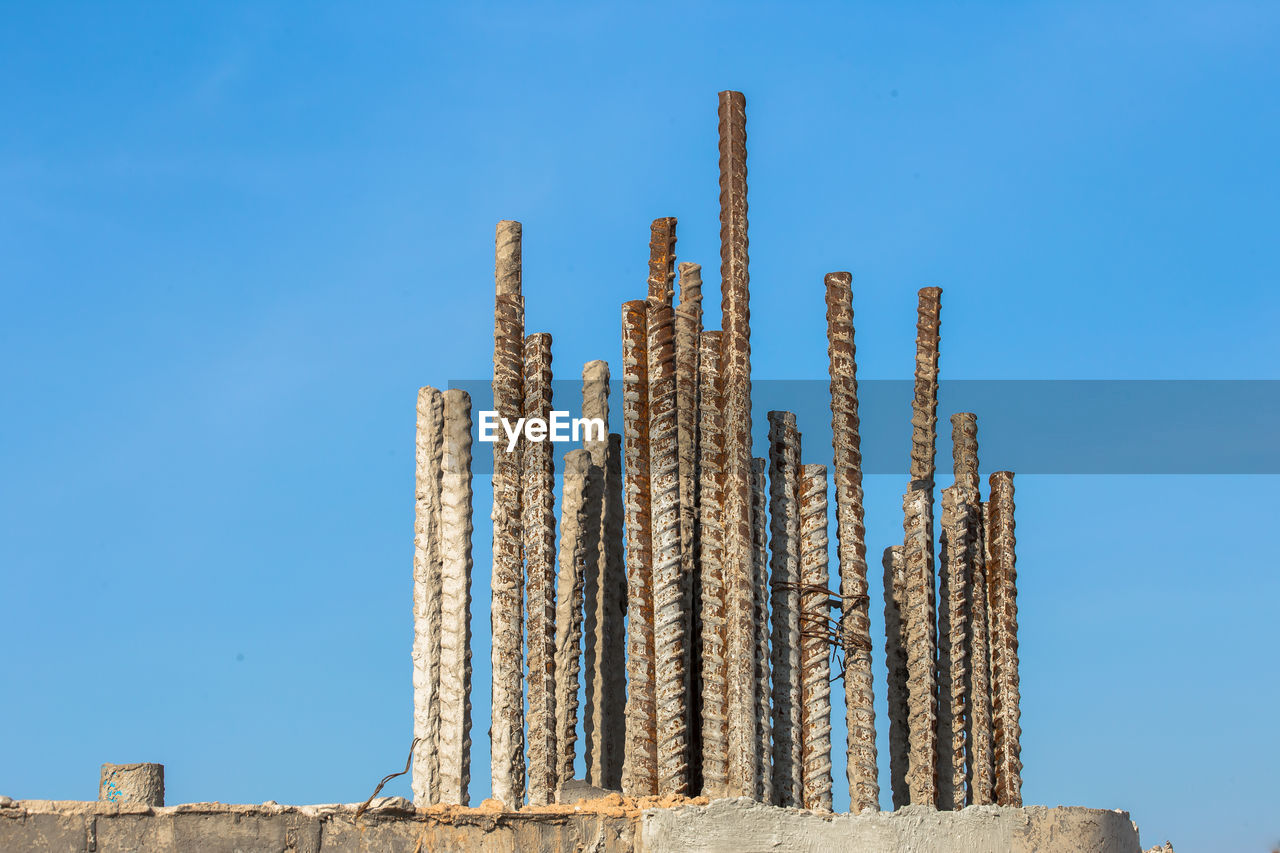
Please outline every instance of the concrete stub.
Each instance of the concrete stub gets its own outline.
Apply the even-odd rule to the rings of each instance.
[[[164,806],[164,765],[156,763],[110,764],[104,763],[100,770],[99,801],[122,805]]]

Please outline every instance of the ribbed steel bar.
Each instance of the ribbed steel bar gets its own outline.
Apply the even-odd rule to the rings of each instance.
[[[924,287],[918,291],[918,310],[916,352],[912,417],[912,441],[910,475],[912,489],[927,489],[930,505],[935,476],[936,422],[939,368],[940,306],[942,289],[937,287]],[[934,538],[930,527],[930,544]]]
[[[699,389],[700,393],[699,424],[700,441],[699,448],[700,485],[699,522],[701,546],[698,570],[701,612],[700,661],[702,709],[701,716],[703,794],[710,797],[724,797],[727,782],[726,641],[726,598],[722,567],[723,546],[722,505],[724,483],[723,460],[724,427],[719,366],[721,331],[704,331],[700,337]]]
[[[458,388],[443,392],[443,440],[441,494],[441,533],[442,555],[440,674],[438,742],[440,802],[456,805],[469,805],[471,729],[471,633],[470,624],[473,521],[471,402],[469,394]]]
[[[611,442],[621,442],[616,433],[599,440],[592,435],[583,442],[600,479],[600,489],[588,493],[587,499],[597,503],[587,514],[600,522],[583,534],[590,539],[588,553],[594,548],[596,563],[586,565],[584,591],[585,652],[584,657],[584,726],[586,782],[599,788],[614,789],[620,788],[625,722],[625,619],[627,592],[623,560],[621,447],[610,448]],[[604,360],[589,361],[583,368],[583,417],[609,423],[609,366]]]
[[[552,802],[557,788],[554,661],[555,651],[555,546],[554,475],[552,445],[548,440],[526,440],[522,458],[523,482],[522,521],[526,562],[526,609],[528,688],[528,799],[530,804],[540,805]],[[545,332],[526,336],[524,375],[525,417],[549,420],[552,408],[552,375],[551,336]]]
[[[658,791],[661,795],[685,795],[688,791],[688,613],[681,552],[680,464],[678,438],[674,327],[674,312],[670,303],[649,299],[647,309],[647,349],[649,392],[649,435],[653,574],[654,642]]]
[[[803,808],[822,811],[832,811],[832,783],[829,615],[830,606],[828,560],[827,468],[820,464],[802,465],[799,481],[800,549],[800,580],[803,590],[801,606],[801,719],[799,731],[803,758]]]
[[[493,442],[494,457],[492,526],[491,619],[493,638],[491,653],[492,714],[491,737],[491,780],[493,796],[511,810],[522,805],[525,789],[523,665],[523,558],[520,445],[509,453],[504,442]],[[494,371],[493,386],[494,411],[514,424],[523,412],[523,377],[524,312],[521,285],[521,224],[513,221],[502,221],[496,227]]]
[[[997,471],[989,477],[990,501],[988,583],[991,591],[990,610],[999,628],[993,637],[992,661],[995,781],[995,800],[998,805],[1021,806],[1020,703],[1018,660],[1014,502],[1013,472]]]
[[[761,802],[769,803],[773,801],[773,785],[771,765],[770,670],[769,570],[768,559],[768,516],[766,474],[767,463],[764,458],[753,458],[753,495],[752,518],[753,542],[753,601],[755,633],[756,731],[760,767],[753,796]]]
[[[969,686],[970,632],[969,594],[972,587],[971,546],[974,492],[956,484],[942,491],[941,544],[941,564],[938,605],[938,808],[948,810],[964,808],[967,800],[966,737],[969,710],[968,695]]]
[[[702,322],[701,267],[697,263],[678,264],[679,301],[675,311],[677,418],[680,475],[680,496],[681,572],[685,595],[685,610],[688,620],[689,663],[686,673],[689,715],[689,791],[701,791],[701,682],[699,677],[700,641],[701,630],[697,565],[700,544],[698,540],[698,384],[699,338]]]
[[[622,318],[623,356],[623,401],[626,556],[628,598],[627,675],[625,750],[622,784],[624,793],[633,797],[657,794],[656,708],[654,658],[654,600],[652,594],[652,529],[649,456],[648,369],[646,334],[647,324],[647,303],[641,300],[624,303]]]
[[[662,217],[652,221],[651,230],[647,300],[652,304],[657,303],[672,304],[674,291],[676,229],[677,221],[675,217]]]
[[[419,390],[417,404],[414,582],[414,642],[412,651],[414,698],[414,736],[420,740],[412,762],[412,789],[416,805],[432,805],[439,801],[438,759],[440,630],[441,626],[441,477],[443,414],[443,399],[439,390],[428,386]]]
[[[726,662],[728,737],[727,793],[732,796],[752,796],[759,771],[758,743],[755,720],[755,685],[753,668],[751,488],[752,429],[747,214],[747,176],[745,99],[740,92],[725,91],[718,94],[722,303],[722,339],[721,372],[723,378],[725,426],[725,484],[723,504],[724,553],[722,564],[727,595]]]
[[[967,731],[968,805],[985,805],[994,803],[994,766],[991,693],[991,641],[985,549],[984,504],[978,501],[975,492],[972,513],[973,528],[970,545],[973,570],[973,582],[969,591],[971,656],[969,695],[970,712]]]
[[[556,764],[557,787],[574,779],[580,685],[586,567],[596,567],[598,546],[595,537],[589,535],[591,506],[599,491],[599,470],[592,465],[590,450],[576,449],[566,453],[562,488],[555,624],[555,660]],[[599,531],[598,508],[594,528]]]
[[[800,473],[800,435],[793,412],[771,411],[767,415],[769,426],[769,507],[771,591],[772,739],[772,792],[774,805],[797,808],[803,801],[803,757],[801,743],[801,638],[799,477]]]
[[[882,557],[886,636],[887,699],[889,728],[889,754],[892,801],[895,809],[908,804],[910,799],[906,781],[908,764],[908,753],[907,664],[904,625],[902,614],[906,607],[905,595],[906,583],[903,545],[886,547]]]
[[[845,697],[847,736],[847,765],[851,813],[879,809],[874,700],[862,479],[851,279],[848,272],[832,272],[825,277],[833,441],[837,531],[841,600],[840,639],[845,658]]]
[[[980,487],[976,415],[971,412],[961,412],[951,415],[953,454],[953,468],[955,484],[974,494],[978,494]]]
[[[903,613],[906,641],[909,732],[907,782],[910,804],[936,807],[937,724],[935,613],[933,578],[928,569],[928,548],[929,492],[924,489],[911,489],[904,497],[904,527],[905,593],[906,607]]]

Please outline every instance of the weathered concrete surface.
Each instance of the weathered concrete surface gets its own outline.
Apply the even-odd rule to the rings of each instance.
[[[416,812],[402,798],[381,798],[355,823],[355,805],[282,806],[206,803],[157,808],[89,802],[27,800],[0,807],[0,850],[38,850],[104,853],[199,850],[208,853],[328,853],[431,850],[635,853],[790,851],[846,851],[854,853],[888,850],[946,853],[984,853],[988,851],[1140,853],[1138,831],[1125,812],[1075,808],[973,806],[949,813],[914,805],[892,812],[834,815],[773,807],[743,799],[716,800],[710,804],[644,809],[647,801],[630,801],[614,796],[562,806],[503,811],[491,801],[476,809],[439,806]]]
[[[100,774],[99,800],[122,805],[126,804],[150,806],[164,806],[164,765],[157,763],[112,764],[103,763]]]
[[[894,812],[865,812],[859,815],[825,815],[800,810],[771,807],[744,799],[715,801],[709,805],[645,811],[635,849],[644,853],[752,853],[756,851],[787,851],[791,853],[867,853],[890,850],[924,853],[1020,853],[1024,851],[1042,853],[1140,853],[1138,831],[1126,812],[1067,807],[1033,807],[1022,809],[980,805],[953,812],[938,811],[922,806],[909,806]]]

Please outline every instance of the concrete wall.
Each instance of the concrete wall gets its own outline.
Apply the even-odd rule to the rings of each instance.
[[[406,800],[386,798],[354,824],[354,805],[305,806],[198,804],[154,808],[71,801],[12,801],[0,806],[0,850],[105,853],[200,850],[209,853],[323,853],[448,850],[614,853],[652,853],[786,851],[916,851],[932,853],[976,853],[1014,851],[1140,853],[1137,829],[1124,812],[1074,808],[975,806],[959,812],[940,812],[920,807],[860,815],[826,815],[767,806],[745,800],[720,800],[708,805],[644,811],[615,807],[596,812],[564,806],[510,813],[495,810],[444,808],[414,813]]]

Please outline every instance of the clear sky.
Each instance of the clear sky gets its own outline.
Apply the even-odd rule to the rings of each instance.
[[[719,304],[715,92],[745,91],[749,115],[753,368],[759,379],[822,379],[826,366],[821,280],[828,269],[852,270],[862,377],[910,377],[917,287],[943,286],[942,374],[951,379],[1277,379],[1280,9],[1270,3],[580,4],[6,4],[0,33],[0,366],[5,402],[0,426],[0,648],[4,648],[0,793],[22,798],[94,798],[100,762],[164,761],[170,802],[356,802],[403,762],[411,734],[410,609],[414,403],[417,386],[490,375],[493,223],[523,220],[528,329],[553,333],[557,375],[571,379],[591,357],[619,363],[619,303],[643,295],[650,219],[680,217],[679,258],[705,263],[709,307]],[[1280,840],[1274,476],[1021,476],[1017,481],[1026,802],[1129,809],[1150,845],[1170,837],[1181,851],[1261,851]],[[474,802],[487,794],[489,481],[477,479]],[[907,456],[905,399],[901,474],[867,481],[870,554],[898,540]],[[873,627],[882,664],[878,574],[872,569]],[[1002,467],[999,446],[982,445],[984,471]],[[830,449],[809,444],[806,461],[823,461]]]

